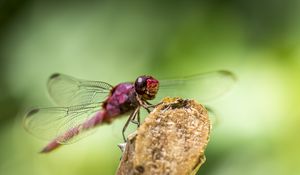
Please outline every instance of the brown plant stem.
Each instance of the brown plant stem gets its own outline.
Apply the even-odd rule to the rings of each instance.
[[[135,133],[129,136],[123,155],[116,174],[119,175],[162,175],[166,174],[171,175],[188,175],[195,174],[205,160],[204,152],[208,142],[211,127],[207,111],[204,107],[193,100],[185,100],[178,98],[164,98],[162,104],[158,105],[148,116]]]

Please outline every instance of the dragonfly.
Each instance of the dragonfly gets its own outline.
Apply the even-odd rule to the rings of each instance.
[[[125,131],[131,122],[139,126],[141,122],[140,116],[140,112],[142,108],[146,109],[149,113],[156,106],[149,102],[150,100],[159,105],[159,100],[167,96],[174,96],[184,98],[191,98],[202,102],[206,102],[217,98],[226,93],[232,86],[236,79],[234,74],[228,71],[220,70],[171,79],[160,80],[148,75],[144,75],[137,77],[135,81],[120,83],[114,86],[102,81],[89,81],[58,73],[51,75],[47,83],[47,88],[49,96],[57,106],[53,107],[39,108],[32,108],[25,114],[23,124],[26,131],[38,138],[47,140],[50,142],[42,149],[41,153],[48,153],[63,145],[73,143],[81,139],[94,132],[97,126],[110,123],[115,119],[130,114],[122,130],[123,141],[126,141]]]

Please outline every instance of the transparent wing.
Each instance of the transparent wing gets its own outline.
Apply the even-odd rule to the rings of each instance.
[[[212,129],[219,125],[220,121],[219,115],[216,113],[217,112],[210,107],[206,106],[205,107],[208,112],[208,114],[212,128]]]
[[[84,104],[91,103],[95,103],[102,102],[108,95],[113,86],[107,83],[99,81],[93,81],[81,80],[67,75],[61,74],[56,74],[51,75],[48,81],[48,91],[49,95],[57,105],[62,106],[71,106]]]
[[[82,126],[94,116],[99,112],[101,108],[100,104],[88,104],[86,105],[81,105],[69,107],[58,107],[40,108],[36,108],[31,110],[26,113],[24,120],[24,128],[31,134],[41,139],[48,140],[52,140],[63,135],[68,132],[75,132],[74,137],[70,138],[64,138],[59,141],[64,144],[72,143],[92,133],[95,129],[88,130],[88,132],[76,132],[73,128],[83,128],[79,126]]]
[[[188,76],[177,79],[164,80],[160,81],[160,85],[158,93],[156,97],[157,100],[161,100],[164,97],[168,96],[186,98],[195,99],[202,103],[202,102],[206,102],[210,100],[216,99],[218,97],[222,95],[226,92],[232,87],[236,80],[234,74],[228,71],[219,71],[211,72]]]

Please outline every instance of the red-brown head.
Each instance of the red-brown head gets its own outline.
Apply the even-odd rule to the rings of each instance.
[[[156,94],[157,94],[159,87],[159,81],[154,78],[151,76],[140,76],[136,79],[135,84],[135,90],[142,98],[146,100],[150,100],[154,99]]]

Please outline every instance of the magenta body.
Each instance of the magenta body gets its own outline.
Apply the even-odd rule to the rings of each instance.
[[[137,102],[135,89],[133,83],[120,83],[112,89],[110,95],[107,99],[103,104],[103,108],[106,112],[106,116],[104,120],[111,120],[109,119],[129,112],[136,108],[138,106],[138,102]]]

